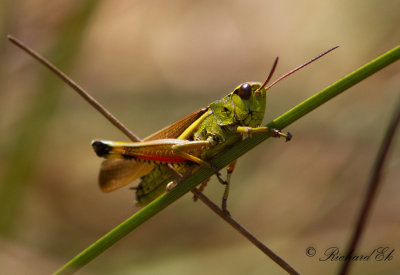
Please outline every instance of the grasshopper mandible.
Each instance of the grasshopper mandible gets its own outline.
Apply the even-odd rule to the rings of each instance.
[[[225,181],[209,161],[214,157],[242,139],[254,133],[265,132],[272,132],[274,137],[284,137],[288,142],[292,137],[290,133],[284,133],[279,130],[261,126],[266,107],[266,91],[281,80],[336,48],[336,47],[323,53],[279,78],[267,87],[279,60],[277,57],[269,75],[264,83],[254,82],[247,82],[239,85],[230,93],[221,99],[213,102],[206,107],[198,110],[190,114],[155,133],[147,137],[141,142],[118,142],[98,140],[93,140],[92,145],[97,155],[106,159],[101,166],[99,177],[99,183],[102,190],[108,192],[121,187],[138,178],[142,179],[138,186],[133,188],[137,190],[136,195],[136,204],[140,206],[145,205],[178,183],[180,179],[175,179],[170,169],[166,164],[172,165],[179,174],[186,175],[192,171],[193,164],[214,169],[218,180],[226,186],[222,200],[222,210],[227,213],[226,204],[229,191],[230,178],[237,161],[232,162],[227,168],[227,176]],[[200,185],[204,187],[208,180]]]

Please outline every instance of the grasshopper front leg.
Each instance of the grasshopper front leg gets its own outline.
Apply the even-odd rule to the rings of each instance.
[[[246,135],[250,135],[253,133],[269,132],[273,132],[273,137],[284,137],[286,141],[290,141],[292,137],[292,136],[289,132],[285,133],[284,133],[277,129],[273,128],[260,126],[261,127],[254,127],[238,126],[236,129],[237,132]]]

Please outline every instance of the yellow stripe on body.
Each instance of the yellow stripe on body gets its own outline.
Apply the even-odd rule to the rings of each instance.
[[[189,126],[178,138],[179,139],[188,139],[197,129],[202,122],[210,115],[211,115],[211,110],[210,110],[206,112]]]

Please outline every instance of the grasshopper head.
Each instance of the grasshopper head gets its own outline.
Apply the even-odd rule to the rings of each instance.
[[[236,120],[240,121],[242,125],[253,127],[259,126],[263,119],[265,111],[266,105],[266,89],[262,87],[262,83],[256,82],[246,82],[236,87],[232,93],[230,94],[233,110]]]

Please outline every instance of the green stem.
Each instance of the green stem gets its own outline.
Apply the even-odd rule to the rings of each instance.
[[[200,183],[212,176],[214,172],[206,168],[202,168],[192,175],[185,179],[168,193],[161,196],[123,222],[78,255],[56,272],[58,274],[73,272],[81,268],[136,228],[186,193],[194,188]],[[268,124],[268,126],[282,129],[347,89],[383,68],[400,59],[400,46],[397,47],[367,64],[308,99],[274,120]],[[258,134],[254,134],[252,138],[245,139],[226,152],[215,158],[212,162],[215,167],[219,169],[224,167],[234,160],[241,156],[272,135],[268,133],[262,133]]]

